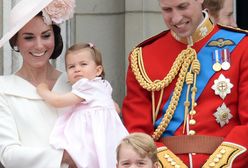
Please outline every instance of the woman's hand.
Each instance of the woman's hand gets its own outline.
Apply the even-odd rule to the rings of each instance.
[[[73,160],[66,150],[65,149],[63,155],[62,159],[62,163],[68,164],[69,166],[69,168],[77,168],[77,167]]]

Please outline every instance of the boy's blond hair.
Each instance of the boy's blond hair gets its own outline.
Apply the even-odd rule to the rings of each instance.
[[[139,155],[143,158],[147,156],[151,159],[153,163],[159,162],[158,161],[157,152],[157,148],[152,138],[148,135],[144,133],[131,133],[131,134],[125,137],[118,146],[116,151],[117,153],[117,161],[119,161],[119,153],[122,146],[124,144],[130,145]]]

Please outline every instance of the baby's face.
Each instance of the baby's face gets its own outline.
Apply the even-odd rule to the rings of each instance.
[[[72,52],[67,55],[66,58],[66,66],[68,78],[68,79],[72,85],[73,84],[77,81],[82,78],[86,78],[90,80],[93,79],[98,76],[102,73],[102,67],[97,65],[93,58],[93,57],[90,52],[89,49],[80,49],[82,50]]]
[[[155,165],[156,164],[153,164],[151,159],[146,156],[147,157],[143,158],[129,145],[125,144],[123,144],[120,149],[119,154],[119,160],[116,167],[119,168],[156,168]]]

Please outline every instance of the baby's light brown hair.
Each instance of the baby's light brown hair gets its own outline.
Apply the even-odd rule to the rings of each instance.
[[[66,63],[66,58],[70,53],[84,49],[88,49],[89,50],[91,54],[93,59],[95,62],[98,67],[98,65],[102,66],[102,72],[100,76],[100,78],[101,76],[104,80],[105,74],[102,61],[102,55],[100,51],[91,43],[78,43],[73,45],[66,51],[65,56],[65,65]]]

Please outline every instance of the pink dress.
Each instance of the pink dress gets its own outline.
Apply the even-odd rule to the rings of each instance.
[[[123,125],[115,109],[114,103],[112,99],[112,88],[108,81],[102,79],[98,77],[92,80],[81,79],[72,86],[72,93],[84,99],[84,101],[72,108],[71,111],[63,113],[58,119],[50,137],[50,142],[56,149],[66,149],[76,163],[78,168],[112,168],[116,167],[116,147],[120,142],[128,133],[126,129]]]

